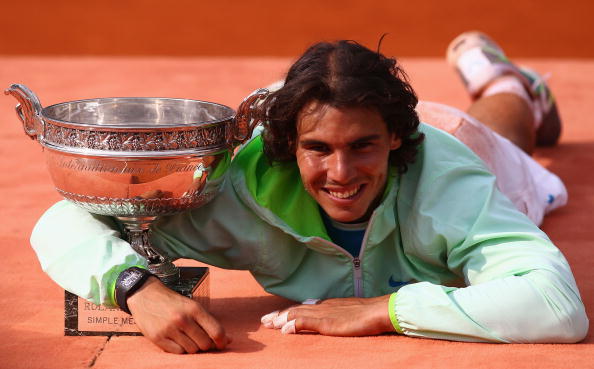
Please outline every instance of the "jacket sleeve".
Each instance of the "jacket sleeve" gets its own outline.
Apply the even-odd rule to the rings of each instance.
[[[569,266],[562,254],[530,220],[514,208],[513,204],[496,189],[494,177],[482,167],[465,166],[451,170],[431,181],[425,189],[421,189],[410,213],[418,214],[407,224],[412,242],[425,254],[436,257],[431,262],[444,265],[451,271],[463,278],[467,287],[460,288],[443,286],[437,283],[421,282],[405,286],[398,291],[394,307],[398,322],[405,335],[464,341],[530,343],[551,342],[567,343],[581,341],[586,335],[589,324],[576,284]]]
[[[134,266],[146,267],[146,260],[134,251],[121,237],[121,231],[117,223],[110,217],[93,215],[66,201],[61,201],[50,208],[39,220],[34,228],[31,238],[31,244],[37,255],[42,268],[55,282],[65,289],[94,303],[115,306],[113,292],[116,280],[120,272],[129,267]]]
[[[43,270],[58,284],[65,289],[94,303],[115,306],[113,294],[116,280],[120,272],[129,267],[134,266],[147,267],[147,261],[134,251],[124,238],[122,225],[110,217],[94,215],[66,201],[61,201],[49,209],[36,224],[31,237],[31,244],[37,255]],[[257,229],[257,224],[236,196],[230,185],[225,181],[222,192],[213,201],[198,209],[158,219],[152,226],[151,242],[174,260],[180,258],[191,258],[224,268],[248,269],[255,256],[248,245],[258,245],[258,233],[251,237],[245,234],[245,229]],[[237,220],[233,222],[227,221],[232,214]],[[240,238],[245,247],[237,248]]]

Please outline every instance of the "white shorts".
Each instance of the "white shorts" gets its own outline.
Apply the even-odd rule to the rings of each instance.
[[[528,216],[535,224],[540,225],[545,214],[567,203],[567,191],[561,179],[543,167],[523,151],[512,143],[469,115],[457,109],[442,104],[430,102],[420,102],[417,107],[420,120],[453,135],[475,152],[495,175],[498,188],[503,193],[515,204],[517,208]]]

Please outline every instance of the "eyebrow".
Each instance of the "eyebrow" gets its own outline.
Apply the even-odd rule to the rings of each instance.
[[[349,143],[352,144],[353,144],[362,142],[380,140],[379,139],[382,137],[378,134],[375,134],[371,135],[365,136],[355,140],[352,142]]]
[[[368,136],[361,137],[353,141],[348,143],[349,145],[356,144],[362,142],[379,140],[381,135],[375,134],[372,135],[368,135]],[[298,144],[306,146],[315,145],[326,145],[327,143],[323,141],[312,139],[307,139],[303,140],[300,140]]]

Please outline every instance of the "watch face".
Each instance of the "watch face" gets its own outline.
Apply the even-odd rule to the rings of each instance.
[[[126,276],[122,279],[120,283],[124,288],[128,289],[132,286],[142,277],[142,273],[139,272],[135,270],[130,270]]]

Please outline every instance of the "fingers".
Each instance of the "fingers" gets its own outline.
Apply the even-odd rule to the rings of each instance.
[[[334,320],[332,316],[338,312],[344,310],[345,306],[354,306],[362,304],[357,300],[354,299],[345,301],[345,304],[341,305],[331,300],[325,300],[321,302],[313,301],[315,304],[303,304],[294,306],[282,311],[275,311],[265,315],[260,319],[265,328],[278,329],[284,334],[293,334],[302,331],[307,331],[316,332],[324,334],[328,333],[331,335],[340,335],[340,332],[333,332],[329,327],[333,324]]]
[[[270,313],[265,315],[260,319],[264,327],[272,329],[281,329],[281,333],[286,334],[291,334],[296,333],[295,324],[295,320],[288,321],[288,315],[289,311],[287,310],[282,312],[276,311]]]
[[[284,334],[293,334],[297,333],[296,324],[296,320],[294,319],[289,321],[281,327],[281,333]]]
[[[279,311],[277,310],[265,315],[261,318],[261,322],[265,328],[274,328],[274,324],[273,322],[275,318],[279,315]]]
[[[146,289],[146,293],[157,293],[156,297],[151,295],[142,299],[143,295],[134,294],[131,298],[139,298],[133,302],[131,308],[134,318],[142,333],[150,340],[165,351],[173,353],[193,353],[215,349],[224,349],[230,341],[220,323],[196,301],[180,295],[170,290],[158,282],[152,290]]]
[[[279,329],[287,323],[288,319],[289,309],[281,312],[277,311],[267,314],[261,318],[261,322],[266,328],[270,328]]]
[[[196,322],[190,317],[186,316],[180,315],[171,319],[170,323],[161,328],[160,331],[152,332],[155,334],[149,335],[149,331],[143,334],[166,352],[181,354],[188,353],[192,354],[201,351],[206,351],[215,347],[214,343]]]
[[[294,334],[301,331],[308,331],[322,333],[319,326],[320,320],[316,318],[305,316],[297,318],[286,321],[280,327],[276,328],[280,330],[282,334]]]
[[[215,348],[222,349],[231,341],[226,335],[222,328],[213,328],[217,331],[213,334],[217,341],[216,341],[205,331],[204,326],[200,326],[199,323],[190,317],[177,319],[175,323],[175,328],[170,330],[164,338],[158,339],[155,343],[163,349],[168,352],[180,354],[187,353],[191,354],[203,351],[207,351]],[[208,323],[212,325],[214,323]]]
[[[197,346],[197,350],[193,352],[187,350],[185,351],[189,353],[193,353],[199,351],[206,351],[212,349],[216,346],[213,341],[208,335],[200,326],[196,324],[192,324],[185,328],[184,329],[183,333],[189,337],[194,345]]]
[[[280,313],[274,318],[272,322],[275,329],[279,329],[280,328],[287,323],[288,319],[289,310],[287,310]]]
[[[298,305],[283,311],[270,313],[262,317],[262,322],[265,327],[279,329],[286,334],[290,334],[302,331],[310,331],[333,336],[355,336],[372,335],[393,331],[387,310],[389,295],[365,299],[359,298],[338,299],[326,300],[319,304],[313,305]]]
[[[313,320],[317,320],[312,316],[316,313],[307,308],[294,307],[283,311],[275,311],[265,315],[260,319],[264,327],[272,329],[280,329],[282,334],[292,334],[296,333],[300,330],[310,330],[306,327],[312,326]],[[298,330],[296,322],[300,322]],[[313,331],[317,331],[316,329],[312,329]]]
[[[324,328],[326,325],[327,321],[318,314],[312,309],[295,308],[288,312],[283,321],[278,321],[279,328],[283,334],[294,334],[301,331],[308,331],[312,332],[323,333]]]
[[[199,351],[206,351],[211,348],[211,342],[209,342],[208,338],[197,339],[194,337],[191,338],[182,331],[177,330],[172,332],[170,339],[184,350],[181,352],[184,353],[193,354]]]
[[[261,322],[263,326],[267,328],[271,328],[280,329],[283,325],[287,323],[287,315],[290,310],[301,305],[297,305],[283,311],[276,310],[261,317]],[[329,300],[311,299],[307,299],[302,302],[301,306],[312,305],[317,305]]]
[[[211,348],[216,348],[220,350],[225,348],[227,344],[231,342],[231,339],[227,336],[225,331],[221,324],[211,315],[199,305],[200,311],[195,315],[196,323],[203,329],[200,329],[204,335],[205,333],[212,344]],[[195,332],[198,334],[201,332]]]
[[[169,353],[178,354],[184,354],[186,351],[182,347],[172,340],[170,339],[164,338],[158,341],[154,341],[154,343],[164,351]]]
[[[204,351],[212,349],[224,349],[231,340],[227,335],[221,324],[207,311],[197,301],[191,300],[192,304],[187,315],[177,322],[177,326],[197,345],[199,350]]]

